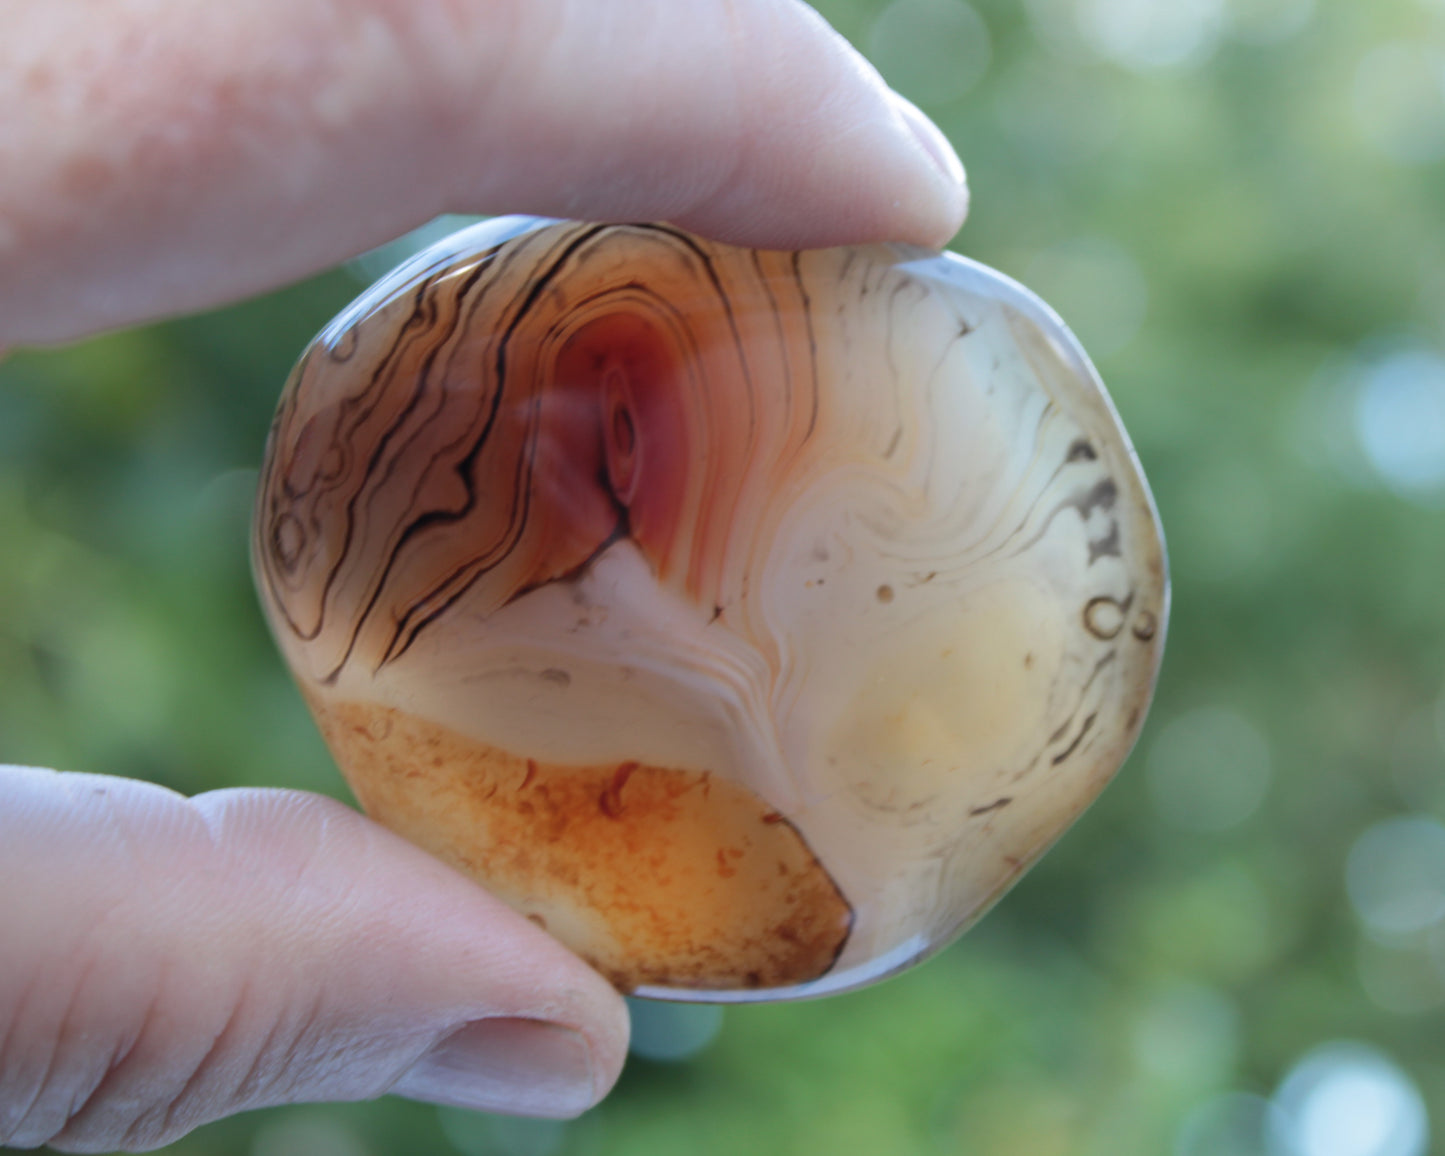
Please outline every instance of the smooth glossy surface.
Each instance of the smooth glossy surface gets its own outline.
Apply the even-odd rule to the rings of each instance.
[[[368,812],[492,888],[629,990],[688,998],[759,999],[839,991],[886,975],[941,947],[977,918],[1096,796],[1127,754],[1145,715],[1161,651],[1168,598],[1162,538],[1132,450],[1088,362],[1056,317],[1017,284],[967,261],[892,245],[791,254],[729,249],[664,227],[561,224],[507,218],[461,232],[379,283],[321,334],[291,376],[272,429],[254,528],[258,584],[276,636],[343,771]]]

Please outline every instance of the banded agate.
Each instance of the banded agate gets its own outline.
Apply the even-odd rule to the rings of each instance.
[[[317,338],[288,381],[270,434],[253,533],[257,581],[276,639],[357,799],[371,815],[481,882],[581,954],[623,990],[682,998],[741,1000],[820,994],[880,979],[944,945],[978,917],[1096,796],[1127,755],[1147,708],[1162,646],[1168,592],[1163,547],[1150,496],[1127,438],[1090,364],[1060,320],[1018,284],[967,260],[893,245],[795,253],[732,249],[662,226],[608,226],[505,218],[462,231],[376,284]]]

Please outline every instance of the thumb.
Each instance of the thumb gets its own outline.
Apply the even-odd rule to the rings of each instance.
[[[294,1101],[363,1099],[388,1092],[460,1106],[530,1115],[573,1116],[591,1106],[611,1087],[625,1057],[627,1025],[624,1003],[600,977],[533,925],[455,873],[356,813],[324,798],[283,791],[222,791],[187,800],[160,787],[129,780],[0,766],[0,1054],[0,1145],[92,1152],[159,1147],[202,1123],[240,1110]]]

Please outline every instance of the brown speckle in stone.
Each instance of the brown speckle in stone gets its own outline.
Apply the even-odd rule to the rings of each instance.
[[[599,804],[603,813],[613,819],[619,818],[622,811],[622,792],[629,779],[639,766],[634,760],[619,765],[613,775],[611,781],[599,797]]]

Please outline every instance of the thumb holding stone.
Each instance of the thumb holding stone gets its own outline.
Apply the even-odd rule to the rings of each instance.
[[[439,1103],[520,1114],[567,1117],[587,1109],[611,1088],[625,1057],[628,1019],[621,998],[585,964],[498,900],[357,813],[324,798],[283,791],[221,791],[188,800],[151,783],[0,767],[0,877],[16,882],[0,895],[0,1144],[84,1152],[160,1147],[206,1121],[249,1108],[299,1101],[364,1099],[390,1091]]]

